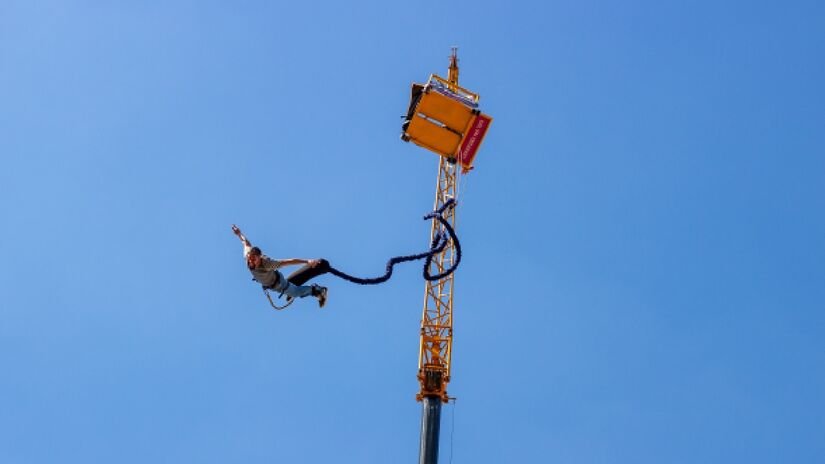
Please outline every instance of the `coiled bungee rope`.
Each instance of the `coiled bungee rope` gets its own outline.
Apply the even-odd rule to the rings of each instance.
[[[413,255],[392,257],[387,263],[385,275],[373,278],[361,278],[350,275],[330,266],[327,272],[351,282],[362,285],[371,285],[383,283],[388,280],[392,275],[395,264],[422,259],[426,258],[423,270],[423,277],[429,281],[437,281],[452,274],[458,266],[461,260],[461,249],[459,241],[453,228],[443,216],[444,212],[455,206],[455,199],[449,199],[438,209],[424,216],[423,220],[435,220],[439,222],[447,234],[440,230],[434,235],[429,251]],[[445,249],[451,239],[455,247],[455,261],[449,268],[437,274],[431,276],[429,268],[433,258]]]

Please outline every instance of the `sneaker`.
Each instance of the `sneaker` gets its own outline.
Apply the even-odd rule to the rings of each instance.
[[[324,307],[327,299],[327,288],[325,287],[319,287],[317,296],[318,298],[319,307],[322,308]]]

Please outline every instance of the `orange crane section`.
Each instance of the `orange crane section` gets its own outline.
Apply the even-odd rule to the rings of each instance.
[[[440,156],[434,208],[438,209],[451,199],[458,201],[459,166],[465,173],[471,169],[477,152],[493,118],[480,112],[478,108],[478,95],[458,85],[459,70],[456,49],[452,49],[447,80],[432,74],[427,84],[412,84],[410,107],[402,129],[402,140],[414,143]],[[437,398],[446,403],[449,399],[447,388],[450,379],[453,332],[453,301],[454,273],[437,281],[426,281],[424,308],[421,321],[418,377],[420,390],[416,397],[418,401],[428,398]],[[440,273],[452,266],[457,258],[455,245],[451,242],[441,252],[433,257],[430,266],[430,274]],[[445,220],[455,229],[456,225],[456,208],[449,208],[444,215]],[[431,243],[442,226],[434,221],[430,237]]]

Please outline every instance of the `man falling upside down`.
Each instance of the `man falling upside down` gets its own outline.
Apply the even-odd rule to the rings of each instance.
[[[326,304],[327,288],[316,284],[310,286],[296,285],[289,282],[278,269],[287,266],[301,264],[305,264],[311,267],[315,267],[322,263],[322,260],[314,259],[272,259],[262,254],[260,248],[253,247],[237,226],[233,225],[232,230],[241,240],[247,265],[254,279],[262,285],[264,289],[271,290],[287,295],[287,300],[290,301],[295,298],[302,298],[310,295],[317,298],[320,308]]]

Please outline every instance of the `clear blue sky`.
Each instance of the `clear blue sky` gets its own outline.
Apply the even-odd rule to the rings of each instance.
[[[452,393],[459,402],[444,409],[441,460],[456,463],[825,463],[825,8],[823,2],[607,1],[393,3],[389,2],[195,2],[3,1],[0,5],[0,457],[2,463],[129,463],[418,462],[420,405],[415,402],[418,334],[424,285],[418,264],[399,267],[390,283],[369,289],[326,277],[331,299],[322,311],[310,300],[274,313],[246,271],[230,224],[237,223],[265,252],[278,257],[326,257],[342,270],[366,276],[380,274],[387,257],[426,249],[437,166],[437,157],[397,138],[411,83],[446,70],[450,45],[460,46],[461,84],[482,94],[482,108],[496,118],[462,194],[458,224],[466,255],[457,275]]]

